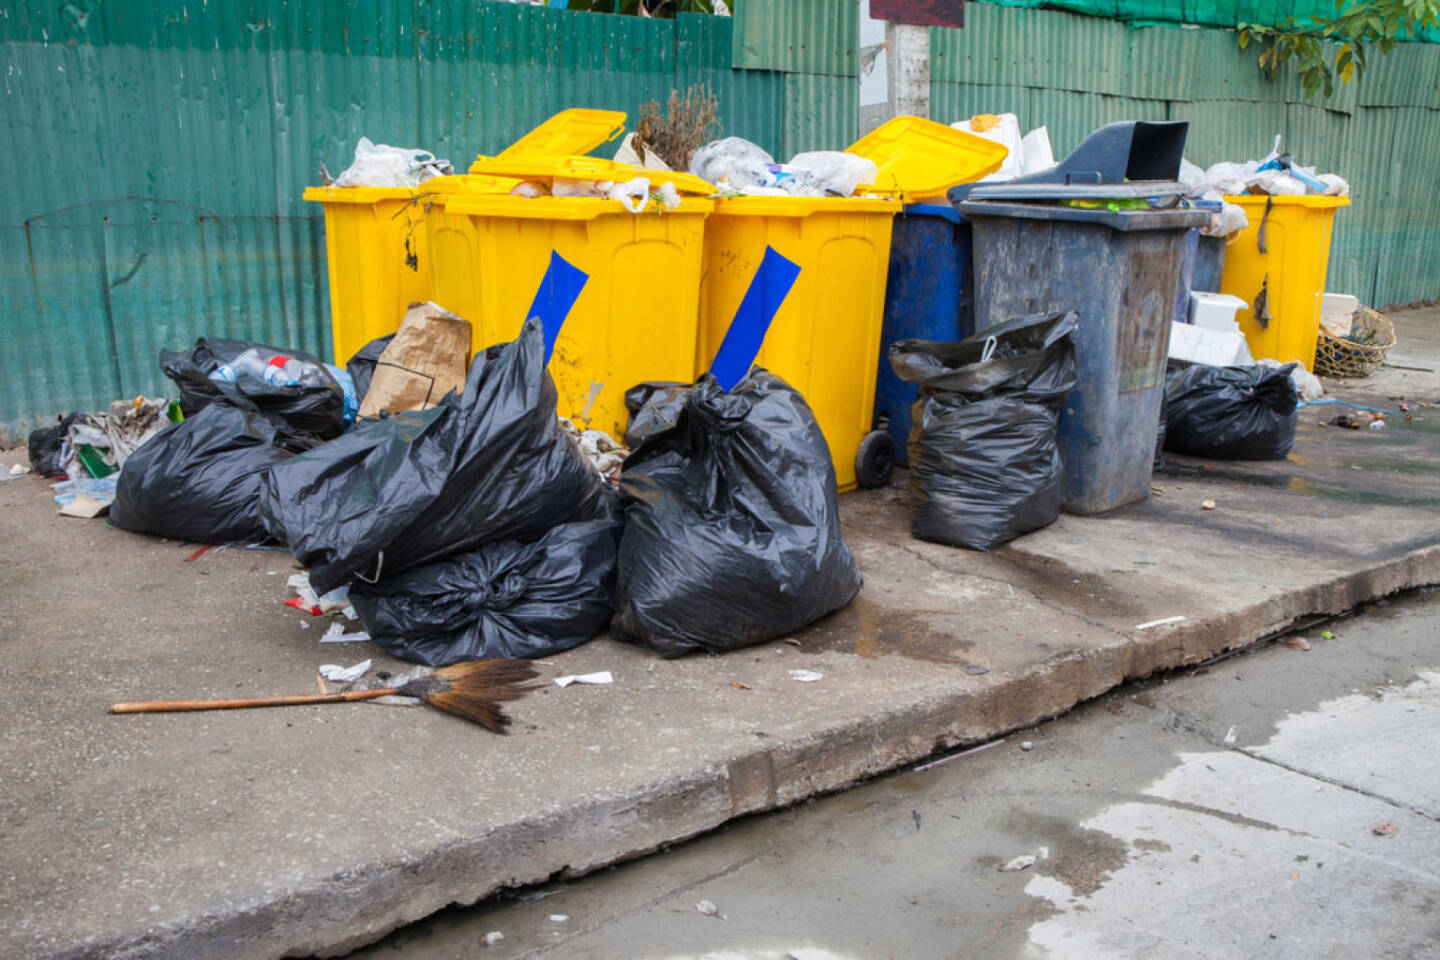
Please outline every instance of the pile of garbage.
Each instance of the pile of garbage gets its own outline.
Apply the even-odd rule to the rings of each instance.
[[[732,136],[706,144],[695,151],[689,172],[715,185],[720,195],[823,197],[845,197],[853,195],[863,185],[873,184],[878,177],[878,168],[874,161],[856,154],[840,151],[815,151],[796,154],[788,163],[777,163],[771,154],[753,142]]]
[[[1314,168],[1297,164],[1290,153],[1281,153],[1281,136],[1277,135],[1271,152],[1261,159],[1241,162],[1220,162],[1203,169],[1187,160],[1182,160],[1179,180],[1187,186],[1187,197],[1208,205],[1219,205],[1211,227],[1201,232],[1211,236],[1228,236],[1248,227],[1248,219],[1243,209],[1225,200],[1227,196],[1251,195],[1270,196],[1349,196],[1349,183],[1342,177],[1333,173],[1320,173]]]

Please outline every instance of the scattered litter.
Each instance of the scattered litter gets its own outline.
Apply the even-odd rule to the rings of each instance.
[[[210,544],[205,544],[185,558],[183,562],[189,563],[193,562],[210,549]]]
[[[1216,509],[1217,505],[1216,501],[1212,499],[1207,499],[1201,502],[1201,508],[1204,510],[1211,510]]]
[[[1229,746],[1237,742],[1237,732],[1235,726],[1230,726],[1223,739],[1223,744]]]
[[[1323,639],[1327,640],[1331,640],[1335,639],[1335,635],[1332,631],[1328,630],[1322,630],[1319,635]]]
[[[316,595],[310,585],[308,573],[303,571],[290,575],[287,579],[287,585],[294,590],[296,596],[286,601],[286,605],[309,613],[313,616],[320,616],[324,614],[349,608],[348,586],[343,586],[322,595]]]
[[[504,941],[505,937],[502,931],[491,931],[485,934],[481,941],[484,946],[489,947],[495,946]]]
[[[19,463],[15,463],[8,469],[8,476],[13,477],[23,476],[32,472],[30,467],[24,464]]]
[[[1311,644],[1305,637],[1293,636],[1284,639],[1284,645],[1289,648],[1300,651],[1307,651],[1311,649]]]
[[[53,500],[62,507],[80,496],[85,496],[92,500],[108,504],[114,500],[119,479],[121,475],[116,472],[105,477],[95,478],[84,476],[71,480],[63,480],[52,484]]]
[[[559,923],[564,923],[569,920],[569,916],[562,914],[551,914],[548,919],[552,922]]]
[[[750,690],[751,688],[747,685],[738,681],[731,681],[730,685],[736,689],[745,690]]]
[[[372,667],[372,659],[367,659],[345,668],[335,664],[323,664],[317,670],[325,679],[337,683],[351,683],[363,676]]]
[[[301,629],[310,629],[310,623],[302,619],[299,623]]]
[[[1152,626],[1167,626],[1173,623],[1180,623],[1186,618],[1181,616],[1167,616],[1157,620],[1148,620],[1144,623],[1136,623],[1135,630],[1147,630],[1152,628]],[[1205,501],[1213,507],[1214,507],[1214,501]]]
[[[555,678],[555,683],[563,688],[576,683],[592,685],[605,685],[613,683],[613,674],[608,670],[579,675],[567,675]]]
[[[320,643],[341,643],[370,641],[372,636],[367,632],[345,633],[345,624],[337,622],[331,624],[324,635],[320,639]]]
[[[1397,835],[1399,831],[1398,825],[1392,821],[1387,821],[1376,825],[1372,829],[1372,833],[1377,836],[1390,837]]]
[[[998,868],[1000,872],[1018,872],[1026,869],[1034,865],[1037,861],[1036,855],[1022,855],[1014,858]]]
[[[97,500],[84,494],[77,494],[73,499],[61,506],[59,511],[62,515],[89,519],[100,516],[109,511],[111,504],[105,501]]]
[[[976,664],[969,664],[964,667],[964,671],[967,675],[976,676],[988,674],[989,668]]]
[[[790,678],[798,682],[817,682],[823,678],[824,674],[806,669],[792,669],[788,671]]]
[[[1032,750],[1034,745],[1032,741],[1027,740],[1020,742],[1020,749],[1027,752]]]
[[[713,901],[707,900],[701,900],[695,904],[696,911],[705,916],[714,917],[721,919],[725,919],[725,915],[721,914],[717,906]]]
[[[992,748],[1004,742],[1005,738],[995,740],[951,754],[945,757],[916,766],[913,772],[921,772],[938,767],[959,758],[975,754]]]

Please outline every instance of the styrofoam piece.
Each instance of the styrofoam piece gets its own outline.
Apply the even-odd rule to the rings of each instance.
[[[1022,159],[1023,173],[1028,174],[1048,169],[1056,164],[1051,143],[1046,126],[1040,126],[1030,131],[1021,139],[1020,148]]]
[[[1017,116],[1012,113],[998,114],[999,124],[983,132],[972,128],[973,118],[949,124],[952,128],[997,142],[1005,146],[1009,151],[1000,169],[982,178],[980,182],[1002,181],[1009,180],[1024,174],[1025,168],[1022,153],[1022,139]]]
[[[1239,332],[1239,326],[1235,316],[1238,310],[1246,309],[1248,305],[1245,301],[1233,295],[1200,291],[1191,291],[1189,317],[1190,324],[1201,328],[1226,332]]]
[[[1173,323],[1168,358],[1194,363],[1217,366],[1247,365],[1254,362],[1243,334],[1238,331],[1215,330],[1190,324]]]
[[[1358,298],[1352,295],[1327,292],[1323,294],[1320,323],[1332,336],[1343,337],[1351,332],[1353,321],[1353,314],[1361,307]]]

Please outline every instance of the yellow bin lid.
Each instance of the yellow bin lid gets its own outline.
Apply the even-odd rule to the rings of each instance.
[[[470,169],[471,173],[523,179],[567,179],[623,182],[644,176],[655,184],[671,183],[682,193],[707,196],[715,192],[715,188],[706,181],[688,173],[652,169],[601,158],[584,156],[550,157],[510,157],[478,158]]]
[[[586,154],[602,144],[614,139],[624,128],[627,116],[624,112],[581,108],[571,108],[557,113],[502,151],[498,156],[505,158],[528,156],[537,157],[557,157]]]
[[[902,193],[912,197],[941,196],[952,186],[977,180],[998,169],[1008,154],[1005,146],[933,121],[914,116],[901,116],[888,121],[847,148],[847,152],[858,154],[875,162],[880,172],[871,188],[879,192]]]

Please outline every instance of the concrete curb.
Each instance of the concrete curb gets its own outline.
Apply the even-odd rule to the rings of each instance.
[[[951,694],[912,699],[864,718],[788,736],[779,733],[761,747],[648,783],[641,789],[493,826],[471,839],[441,845],[410,858],[357,867],[267,902],[235,903],[233,912],[191,918],[181,927],[155,928],[142,936],[94,942],[53,956],[67,959],[181,956],[195,960],[341,955],[450,905],[472,903],[503,888],[536,883],[558,875],[577,875],[640,856],[720,826],[732,818],[787,806],[923,759],[937,751],[982,742],[1064,712],[1127,681],[1245,647],[1311,615],[1336,615],[1400,590],[1440,583],[1440,546],[1432,546],[1306,587],[1280,592],[1236,612],[1129,635],[1111,631],[1113,641],[1085,651],[1060,654],[1022,669],[978,678],[982,682]]]

